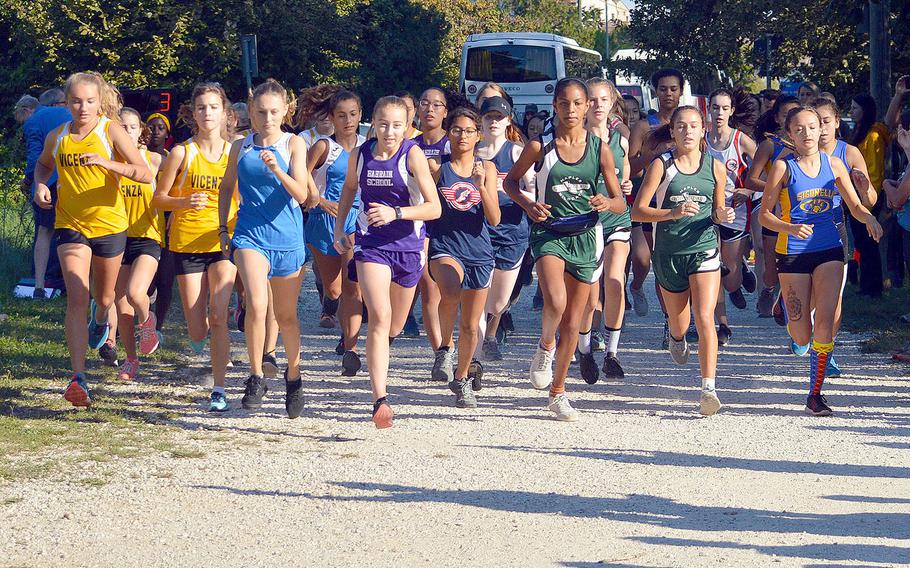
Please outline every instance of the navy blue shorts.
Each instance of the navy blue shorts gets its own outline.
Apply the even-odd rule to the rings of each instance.
[[[449,254],[440,253],[433,256],[431,259],[450,258],[456,261],[461,267],[464,275],[461,284],[462,290],[479,290],[489,288],[491,284],[492,280],[494,266],[492,264],[478,265],[466,265],[459,259]],[[434,279],[431,268],[430,276]]]
[[[512,244],[493,245],[494,261],[494,265],[497,270],[508,271],[520,268],[525,253],[528,249],[528,244],[526,240],[525,242]]]

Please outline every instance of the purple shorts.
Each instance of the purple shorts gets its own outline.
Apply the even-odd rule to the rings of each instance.
[[[423,251],[415,252],[391,251],[375,248],[355,249],[353,258],[348,265],[348,276],[351,281],[358,282],[356,262],[374,263],[388,266],[392,272],[391,281],[405,288],[412,288],[416,286],[422,276],[425,265],[425,255]]]

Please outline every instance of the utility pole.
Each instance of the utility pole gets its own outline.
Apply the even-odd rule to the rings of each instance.
[[[611,80],[615,80],[615,74],[610,59],[610,37],[609,14],[609,8],[608,4],[609,0],[605,0],[604,5],[604,21],[605,25],[604,30],[604,36],[605,40],[603,57],[604,65],[608,71],[608,75]]]
[[[878,113],[877,120],[882,118],[889,103],[890,85],[890,39],[888,27],[888,21],[890,14],[890,0],[869,0],[869,38],[870,60],[870,93],[876,102]]]
[[[769,33],[765,35],[765,45],[766,85],[766,89],[771,89],[772,79],[772,58],[771,60],[772,52],[772,34]]]

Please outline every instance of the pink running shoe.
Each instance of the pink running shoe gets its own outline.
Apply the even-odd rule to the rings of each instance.
[[[138,329],[139,349],[142,354],[147,355],[152,354],[159,346],[159,338],[156,332],[156,326],[157,322],[155,314],[149,311],[149,317],[144,323],[140,324]]]
[[[127,359],[119,366],[118,380],[126,382],[131,382],[135,380],[139,367],[139,361],[134,359]]]

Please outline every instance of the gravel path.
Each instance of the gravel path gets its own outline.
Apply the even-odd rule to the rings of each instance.
[[[372,427],[367,376],[343,379],[332,351],[338,336],[315,325],[315,294],[310,277],[304,296],[304,371],[309,389],[306,416],[292,422],[283,415],[283,385],[274,380],[262,411],[213,416],[201,410],[207,392],[197,387],[199,405],[184,406],[175,423],[184,442],[205,452],[201,459],[177,459],[160,456],[84,465],[89,474],[102,470],[108,482],[99,487],[56,479],[0,484],[0,566],[537,566],[671,566],[694,565],[869,566],[910,564],[910,401],[904,369],[857,351],[859,338],[843,334],[836,353],[846,376],[830,380],[826,393],[836,415],[828,419],[804,416],[807,360],[788,355],[784,330],[748,311],[732,313],[735,341],[721,352],[717,387],[725,408],[708,420],[697,414],[697,358],[679,368],[658,348],[662,331],[659,311],[643,318],[628,316],[620,353],[627,379],[587,386],[573,367],[568,389],[582,415],[576,424],[555,423],[544,409],[545,393],[533,390],[525,377],[538,327],[528,292],[514,313],[519,331],[504,349],[505,362],[488,365],[478,410],[458,410],[446,386],[427,381],[432,358],[424,339],[401,340],[394,344],[391,394],[397,415],[394,429],[379,432]],[[229,398],[238,409],[243,369],[239,365],[230,382]],[[234,358],[245,359],[241,335],[234,335]]]

